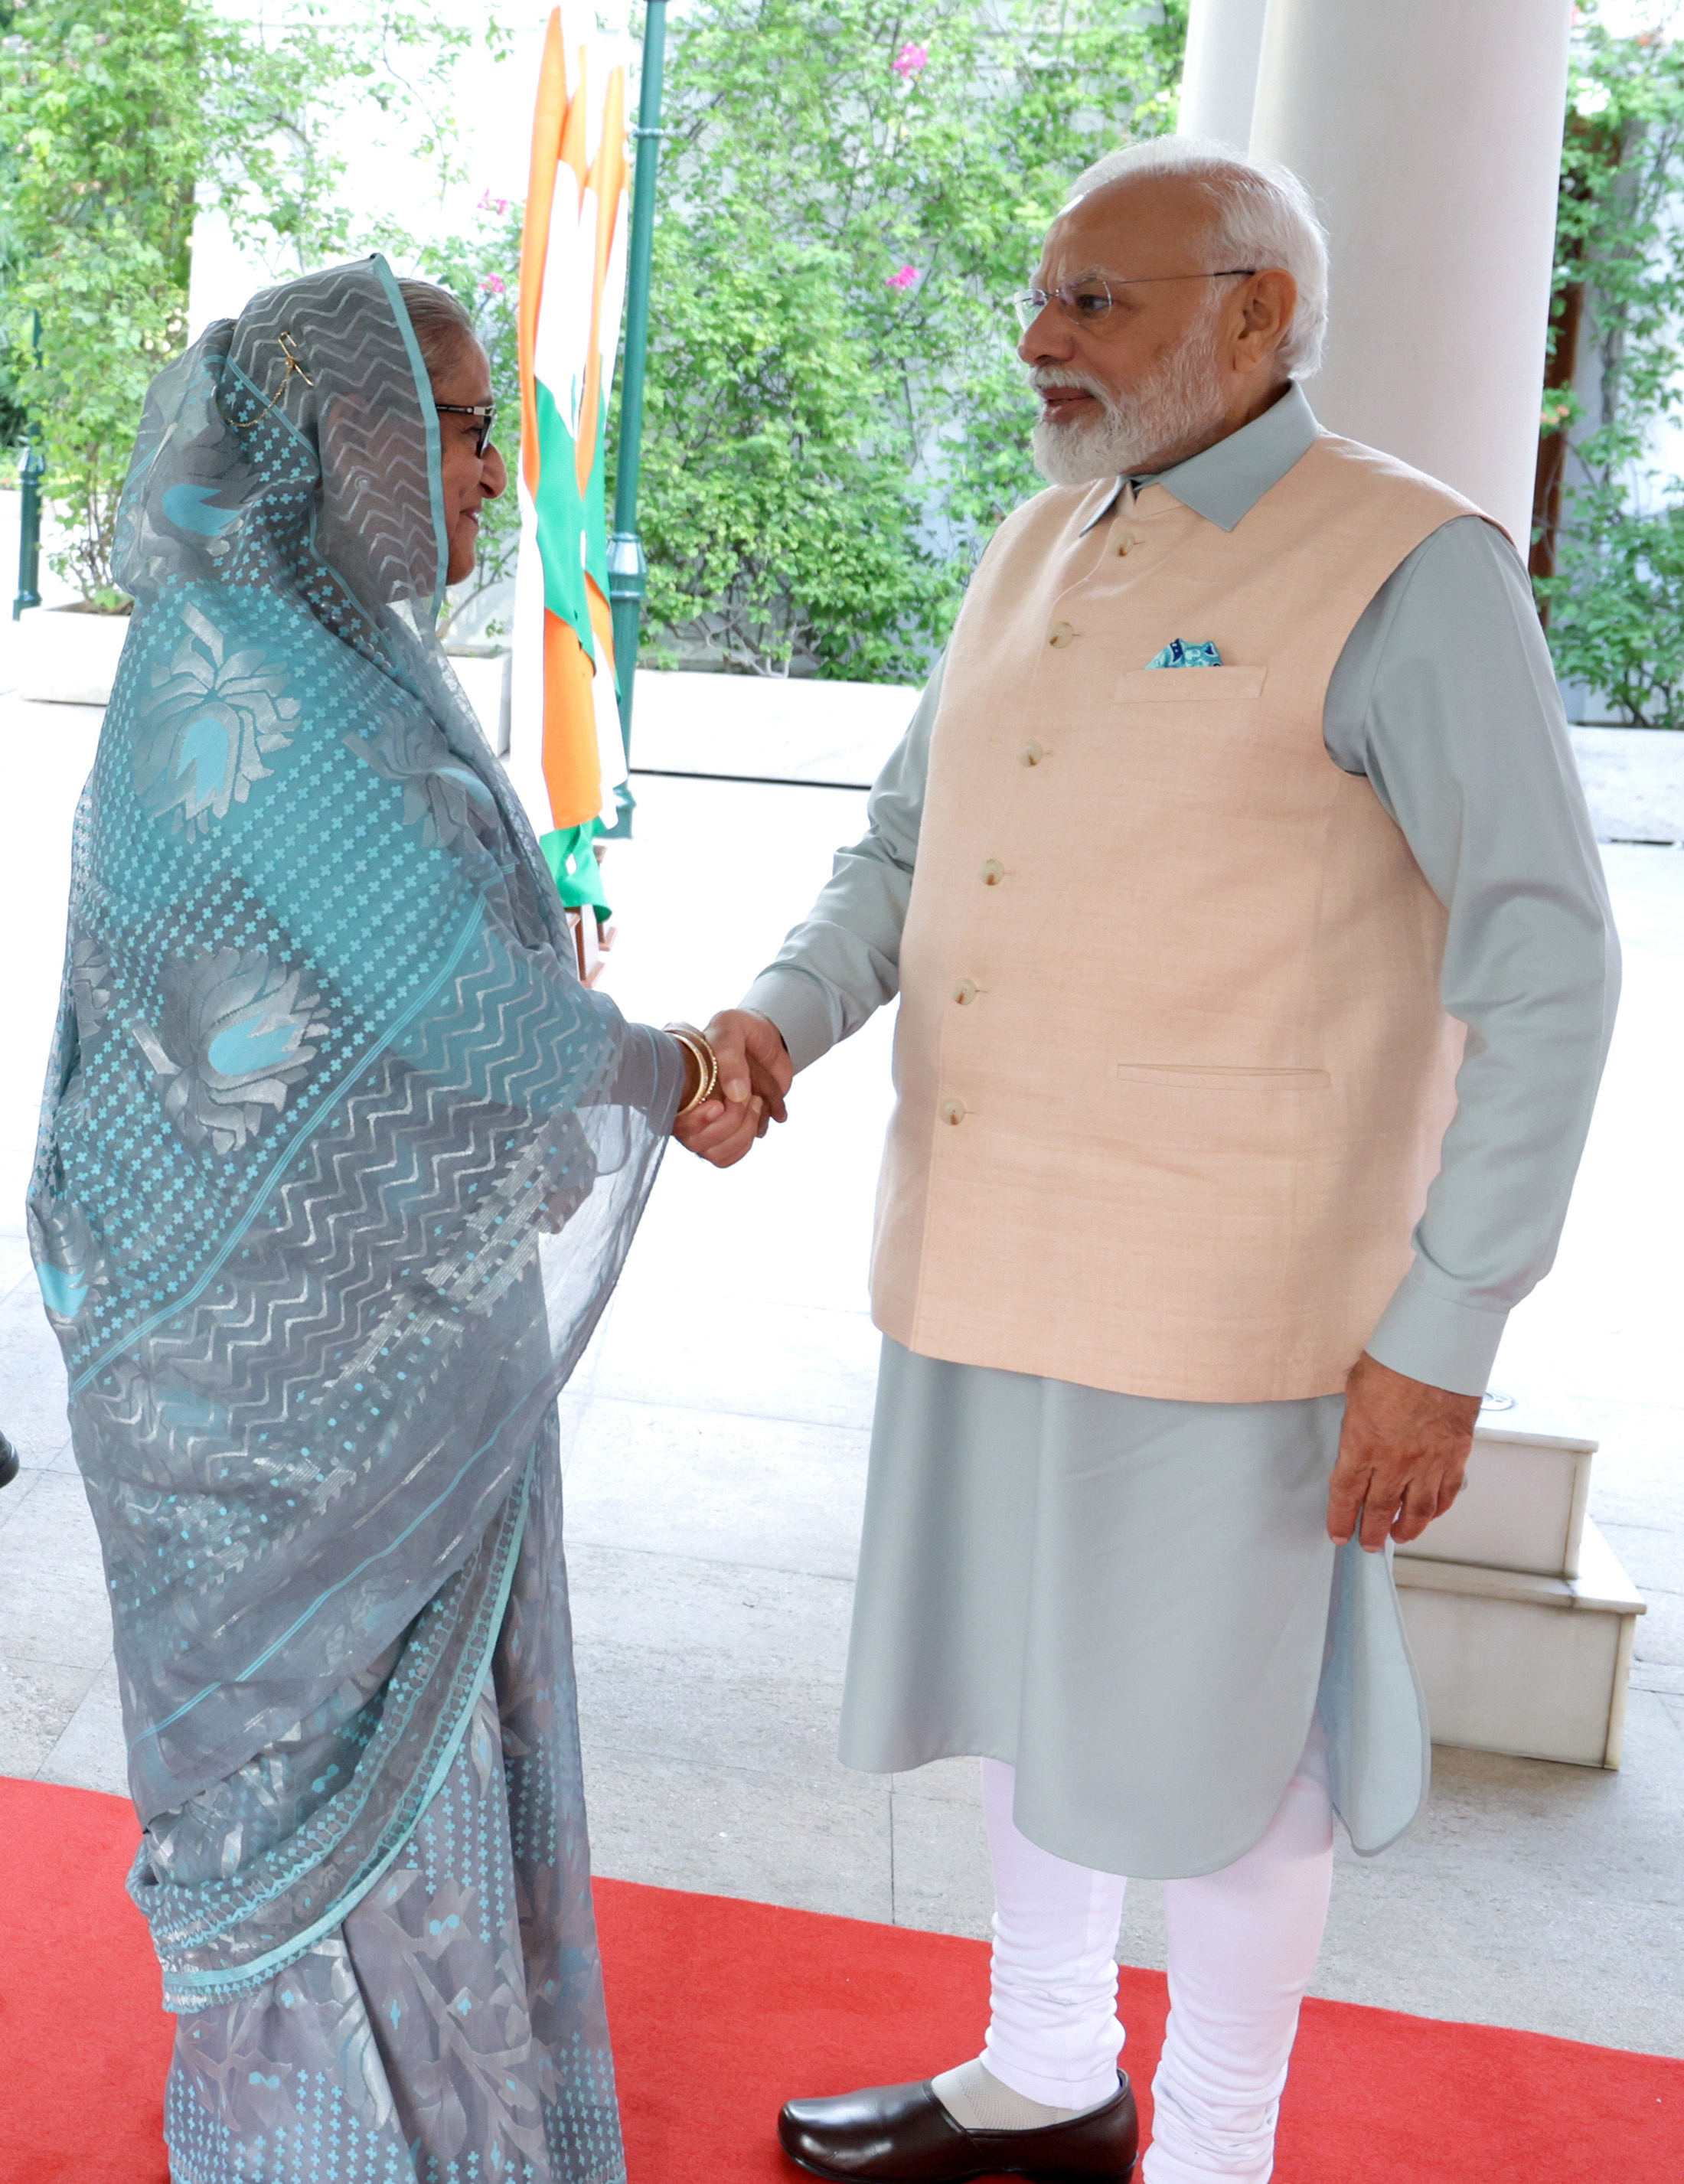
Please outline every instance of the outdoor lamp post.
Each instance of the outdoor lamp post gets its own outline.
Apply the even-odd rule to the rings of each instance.
[[[18,621],[25,609],[39,606],[40,483],[45,471],[45,460],[31,434],[20,465],[20,521],[18,589],[13,603],[12,618]]]
[[[666,22],[666,0],[647,0],[638,119],[632,131],[637,146],[628,252],[627,302],[613,529],[608,545],[609,588],[622,732],[628,760],[641,610],[646,588],[646,562],[636,526],[649,313],[649,299]],[[635,800],[627,784],[616,788],[616,825],[605,838],[629,838]]]
[[[38,445],[36,427],[31,421],[20,471],[20,522],[18,590],[14,600],[12,618],[18,621],[25,610],[42,604],[39,588],[40,503],[41,482],[45,471],[45,460]],[[32,344],[38,364],[40,348],[40,324],[37,314],[33,318]]]

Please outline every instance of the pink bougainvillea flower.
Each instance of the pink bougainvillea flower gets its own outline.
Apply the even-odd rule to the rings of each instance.
[[[480,283],[481,288],[488,293],[500,296],[505,292],[505,283],[502,277],[493,273],[485,276]]]
[[[909,81],[918,75],[927,64],[929,58],[928,48],[916,42],[907,42],[898,52],[891,64],[893,70],[906,81]]]
[[[912,264],[906,264],[895,272],[886,276],[885,284],[895,289],[904,291],[915,284],[919,276],[917,270]]]
[[[506,198],[492,198],[488,187],[482,193],[477,209],[489,211],[500,215],[507,210],[510,200]]]

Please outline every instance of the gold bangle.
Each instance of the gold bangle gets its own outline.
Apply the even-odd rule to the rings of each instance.
[[[706,1101],[718,1088],[719,1075],[717,1055],[705,1035],[688,1027],[668,1026],[668,1033],[694,1057],[698,1068],[698,1089],[677,1111],[678,1117],[683,1117]]]
[[[705,1081],[705,1066],[699,1050],[687,1033],[668,1027],[668,1034],[679,1045],[688,1059],[695,1062],[698,1087]],[[677,1113],[681,1116],[689,1112],[697,1102],[697,1095],[693,1094],[678,1107]]]
[[[687,1112],[711,1100],[718,1089],[719,1075],[717,1056],[710,1043],[701,1034],[696,1034],[684,1042],[696,1056],[699,1067],[699,1080],[698,1089],[682,1112]]]

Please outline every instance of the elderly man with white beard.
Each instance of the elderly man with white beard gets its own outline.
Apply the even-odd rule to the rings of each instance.
[[[1050,488],[1006,520],[979,562],[946,655],[870,799],[869,827],[742,1005],[711,1023],[722,1088],[678,1134],[722,1167],[743,1156],[801,1069],[899,993],[895,1106],[880,1189],[872,1294],[884,1347],[841,1741],[846,1764],[883,1773],[977,1754],[995,1890],[990,2024],[975,2059],[931,2056],[932,2079],[789,2103],[778,2128],[795,2161],[833,2179],[1126,2178],[1138,2140],[1114,2008],[1124,1875],[1163,1880],[1171,2005],[1144,2171],[1150,2184],[1268,2178],[1280,2094],[1329,1902],[1335,1812],[1364,1855],[1395,1840],[1421,1804],[1430,1751],[1389,1560],[1455,1497],[1506,1314],[1549,1267],[1595,1096],[1617,984],[1608,906],[1546,649],[1518,557],[1502,532],[1447,488],[1319,427],[1302,391],[1324,337],[1326,255],[1306,193],[1291,175],[1174,139],[1112,155],[1088,172],[1047,237],[1018,348],[1041,404],[1033,447]]]

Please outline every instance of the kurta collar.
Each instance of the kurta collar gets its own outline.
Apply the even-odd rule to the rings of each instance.
[[[1230,532],[1258,500],[1300,460],[1317,438],[1319,426],[1302,387],[1295,382],[1278,401],[1252,422],[1194,456],[1155,476],[1118,480],[1117,488],[1084,530],[1084,534],[1112,514],[1125,487],[1132,486],[1136,493],[1157,484],[1198,515]]]

